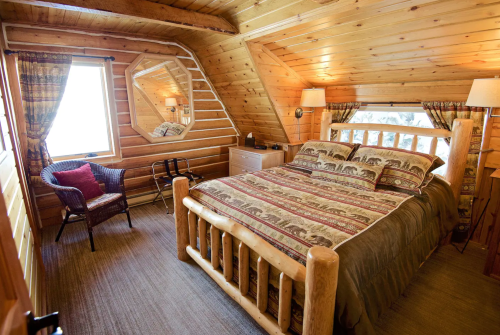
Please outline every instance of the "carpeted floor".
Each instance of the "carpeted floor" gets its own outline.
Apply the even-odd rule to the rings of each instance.
[[[91,253],[86,230],[82,222],[66,227],[59,244],[54,242],[58,227],[44,229],[42,250],[47,273],[49,312],[60,311],[62,329],[69,335],[88,334],[265,334],[263,330],[193,262],[184,263],[177,260],[173,219],[166,213],[162,203],[131,208],[131,213],[134,229],[128,228],[125,215],[120,215],[95,228],[94,233],[96,252]],[[439,249],[422,267],[405,292],[377,324],[376,331],[380,334],[500,334],[500,283],[481,274],[486,252],[477,245],[471,244],[465,255],[461,255],[451,246]]]

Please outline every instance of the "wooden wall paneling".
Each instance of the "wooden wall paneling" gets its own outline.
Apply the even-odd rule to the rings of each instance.
[[[260,75],[260,78],[266,90],[271,103],[277,114],[279,122],[265,124],[263,120],[262,126],[273,128],[284,128],[290,143],[296,143],[305,142],[313,136],[311,123],[312,115],[306,112],[300,120],[300,137],[299,134],[299,123],[295,117],[295,109],[300,106],[301,93],[303,89],[313,87],[308,82],[304,80],[262,45],[255,43],[247,42],[249,52],[251,55],[256,68]]]
[[[246,136],[250,132],[258,139],[280,142],[288,142],[287,136],[282,127],[275,127],[267,128],[261,126],[267,122],[271,125],[279,125],[279,120],[268,97],[256,71],[250,55],[241,39],[235,38],[225,42],[229,45],[224,48],[219,48],[219,52],[210,54],[203,52],[196,52],[202,64],[207,70],[207,80],[212,81],[217,93],[226,106],[231,118],[240,131],[242,136]],[[251,120],[258,120],[261,122],[255,122]]]
[[[0,79],[0,86],[2,99],[0,106],[0,181],[2,216],[7,216],[0,221],[2,240],[0,244],[5,249],[10,243],[15,246],[19,266],[9,266],[9,273],[21,271],[22,282],[15,282],[16,291],[21,300],[23,313],[31,309],[38,317],[45,313],[45,281],[43,264],[38,238],[38,227],[34,221],[29,202],[29,194],[26,189],[22,159],[18,146],[17,131],[13,116],[11,95],[9,91],[7,74],[5,72],[5,58],[3,54],[4,47],[0,47],[1,58]],[[40,289],[36,291],[31,291],[32,282]],[[39,270],[38,274],[32,271],[33,267]]]
[[[126,174],[126,194],[131,197],[131,203],[145,202],[153,200],[155,187],[152,178],[151,164],[156,161],[177,157],[192,159],[193,170],[209,178],[227,176],[228,170],[227,148],[237,144],[238,133],[219,96],[209,78],[205,77],[200,63],[190,50],[175,41],[165,41],[161,42],[142,39],[138,41],[130,38],[110,37],[104,34],[92,35],[49,29],[41,29],[24,26],[6,24],[4,28],[9,48],[15,47],[22,50],[25,46],[31,50],[42,51],[46,48],[52,52],[72,52],[76,49],[82,54],[91,55],[95,54],[113,56],[118,55],[121,59],[112,63],[113,78],[110,80],[116,100],[116,107],[120,147],[122,160],[110,162],[104,166],[130,169]],[[194,111],[197,121],[184,140],[178,142],[151,144],[131,128],[128,106],[128,97],[124,88],[124,72],[129,63],[141,53],[146,51],[179,56],[192,73],[196,73],[193,88],[200,98],[194,102]],[[50,188],[41,187],[35,189],[37,203],[43,225],[61,224],[61,204]],[[18,34],[23,31],[23,38]],[[59,41],[54,44],[54,38]]]

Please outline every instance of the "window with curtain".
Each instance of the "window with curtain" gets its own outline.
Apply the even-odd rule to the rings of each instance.
[[[434,128],[429,118],[426,114],[422,107],[396,107],[362,106],[356,113],[350,121],[350,123],[368,123],[387,124],[418,127],[423,128]],[[449,147],[443,139],[438,139],[436,154],[447,163],[449,152]],[[417,151],[420,152],[428,153],[432,138],[418,136],[418,142]],[[402,149],[410,150],[413,136],[401,134],[398,147]],[[384,133],[383,146],[392,146],[394,142],[395,133]],[[368,145],[377,145],[378,141],[378,131],[369,131]],[[354,138],[354,143],[362,143],[363,137],[363,131],[355,131]],[[447,166],[445,165],[433,171],[433,173],[444,175]],[[342,141],[348,141],[349,132],[342,132]]]
[[[71,67],[65,91],[55,119],[46,141],[49,153],[54,160],[82,158],[90,154],[95,154],[100,157],[113,155],[113,130],[111,125],[104,62],[74,62]]]

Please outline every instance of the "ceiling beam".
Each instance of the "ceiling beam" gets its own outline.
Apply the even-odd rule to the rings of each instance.
[[[176,26],[182,28],[206,31],[210,31],[223,34],[232,35],[238,34],[238,30],[222,17],[201,13],[143,0],[7,0],[10,2],[62,9],[116,17],[132,19],[169,26]]]

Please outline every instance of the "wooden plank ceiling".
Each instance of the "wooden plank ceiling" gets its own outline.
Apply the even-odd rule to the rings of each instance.
[[[260,139],[288,142],[298,142],[296,121],[291,114],[298,98],[291,99],[287,109],[278,106],[272,92],[268,92],[260,78],[265,75],[286,78],[294,71],[313,86],[330,88],[326,91],[337,95],[369,83],[369,96],[383,94],[376,89],[384,90],[385,85],[411,85],[416,82],[463,81],[497,75],[500,62],[497,55],[500,48],[500,0],[341,0],[322,4],[308,0],[157,0],[153,2],[223,17],[235,27],[241,34],[232,36],[175,27],[168,27],[132,19],[121,19],[82,12],[75,12],[8,2],[0,2],[0,16],[3,22],[35,24],[41,26],[55,26],[87,31],[103,31],[108,33],[161,39],[174,38],[193,49],[243,135],[251,131]],[[260,44],[275,55],[275,63],[263,68],[250,55],[245,40]],[[350,100],[356,100],[356,94],[350,93]],[[459,90],[467,91],[466,85]]]
[[[408,1],[388,0],[360,10],[341,11],[324,20],[299,25],[281,32],[260,38],[255,41],[261,43],[311,84],[318,86],[385,83],[415,81],[435,81],[491,77],[499,73],[500,59],[498,55],[500,38],[500,0],[444,0],[439,1],[421,0]]]

